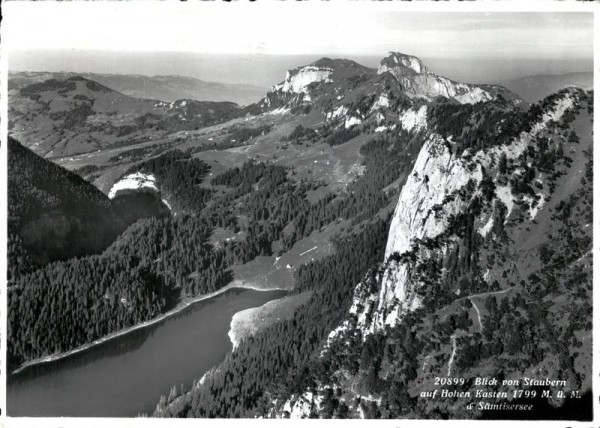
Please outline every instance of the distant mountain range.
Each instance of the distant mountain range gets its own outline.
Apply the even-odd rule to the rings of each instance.
[[[263,95],[266,88],[241,84],[228,84],[216,82],[208,82],[192,77],[174,75],[158,76],[149,76],[134,74],[129,75],[88,73],[56,72],[17,72],[9,74],[9,89],[18,88],[34,83],[50,79],[64,80],[74,76],[81,76],[99,83],[121,93],[132,97],[153,99],[170,102],[180,99],[190,99],[202,101],[230,101],[242,105],[247,105],[258,101]]]
[[[131,97],[92,80],[79,76],[72,76],[65,79],[50,79],[32,83],[30,78],[10,80],[9,91],[9,111],[11,135],[38,154],[47,157],[64,156],[138,143],[176,132],[195,129],[226,121],[243,114],[243,110],[233,102],[198,101],[187,98],[171,102]]]
[[[547,96],[569,86],[576,86],[585,90],[589,90],[593,89],[593,72],[579,72],[575,73],[571,73],[555,75],[534,75],[497,82],[518,94],[527,102],[536,102],[541,100]]]
[[[391,51],[374,69],[347,59],[323,59],[292,69],[257,102],[243,108],[231,102],[192,101],[189,94],[173,102],[134,98],[82,76],[31,81],[41,76],[12,76],[9,87],[9,131],[25,147],[10,142],[8,257],[12,281],[8,292],[7,355],[10,367],[65,352],[162,315],[187,299],[213,293],[228,284],[294,284],[290,299],[305,291],[312,295],[285,318],[263,326],[236,344],[234,351],[190,387],[167,389],[152,415],[171,417],[389,418],[497,419],[494,407],[467,408],[479,394],[500,406],[521,404],[501,380],[515,380],[536,399],[529,418],[590,419],[593,407],[587,400],[592,388],[593,92],[575,88],[562,89],[531,105],[526,103],[564,86],[586,86],[590,76],[534,76],[500,85],[461,83],[436,74],[417,57]],[[125,216],[116,198],[151,195],[168,207],[132,224],[109,245],[110,238],[139,215]],[[73,174],[52,166],[52,160],[79,173],[114,198],[107,198]],[[92,245],[83,238],[94,223],[108,231]],[[497,387],[475,388],[475,378],[498,379]],[[516,407],[500,416],[509,419],[524,417]],[[561,380],[560,389],[546,389],[548,380]],[[431,399],[432,390],[449,395],[439,400]],[[89,386],[90,396],[101,389]]]

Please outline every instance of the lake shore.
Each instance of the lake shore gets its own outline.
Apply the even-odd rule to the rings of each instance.
[[[191,305],[217,296],[229,290],[236,289],[249,289],[259,291],[290,290],[288,288],[274,287],[267,287],[245,282],[240,280],[234,280],[229,284],[222,288],[211,293],[191,298],[185,299],[172,309],[158,316],[142,323],[138,324],[116,331],[94,341],[65,352],[57,353],[31,360],[24,363],[8,374],[8,376],[17,374],[26,368],[59,360],[84,351],[113,339],[127,334],[133,331],[147,327],[162,321],[180,312]]]
[[[279,321],[292,318],[296,308],[305,303],[313,293],[309,291],[298,294],[270,301],[261,306],[244,310],[236,313],[232,319],[228,335],[232,344],[234,350],[242,340],[253,335],[258,331]]]

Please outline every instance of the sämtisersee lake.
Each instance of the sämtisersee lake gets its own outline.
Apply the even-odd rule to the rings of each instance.
[[[183,384],[187,388],[206,371],[223,360],[232,347],[228,334],[233,315],[241,310],[260,306],[269,301],[283,297],[287,293],[281,290],[263,291],[244,289],[230,289],[222,294],[193,304],[179,312],[157,323],[133,331],[59,360],[29,367],[8,377],[7,394],[7,412],[9,416],[89,416],[122,417],[135,416],[142,412],[151,413],[162,394],[168,394],[171,387]]]

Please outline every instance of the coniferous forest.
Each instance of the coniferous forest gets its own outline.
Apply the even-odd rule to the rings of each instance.
[[[17,222],[12,223],[14,232],[10,241],[13,272],[9,290],[10,336],[9,355],[12,366],[43,356],[67,351],[116,331],[150,319],[170,309],[183,299],[216,291],[231,280],[230,266],[248,262],[260,255],[272,255],[272,242],[281,240],[284,250],[288,249],[298,240],[339,218],[354,219],[355,223],[367,219],[390,202],[391,194],[381,190],[400,176],[402,169],[396,168],[399,162],[409,166],[410,159],[402,148],[402,137],[380,137],[362,149],[367,165],[366,174],[354,183],[349,191],[340,195],[328,195],[315,203],[307,201],[306,192],[314,187],[313,183],[291,181],[285,168],[268,164],[249,162],[214,177],[210,184],[227,188],[223,192],[198,185],[210,169],[208,165],[190,156],[190,152],[170,151],[136,166],[135,170],[154,174],[175,209],[183,214],[173,217],[149,213],[127,228],[106,249],[78,253],[75,259],[62,258],[32,267],[27,261],[36,254],[23,243],[24,237],[18,233]],[[80,178],[30,153],[17,142],[11,141],[11,157],[27,156],[27,161],[50,166],[59,177],[66,176],[79,183],[78,192],[92,192],[104,206],[113,209],[116,218],[126,224],[118,209],[126,204],[118,199],[109,200]],[[226,242],[217,250],[207,242],[214,227],[230,228],[235,232],[244,232],[245,239]],[[72,200],[68,187],[60,186],[61,194],[48,196]],[[11,195],[11,206],[18,207],[26,192]],[[351,265],[367,255],[361,253],[347,259]],[[248,218],[247,222],[239,223],[238,216]],[[35,185],[42,181],[34,176],[31,180]]]
[[[593,139],[593,91],[572,87],[549,91],[530,103],[500,84],[468,84],[437,75],[417,57],[392,51],[374,69],[351,60],[326,58],[289,70],[283,82],[271,87],[263,98],[245,107],[226,101],[136,98],[72,73],[16,73],[10,87],[8,157],[7,370],[15,396],[15,416],[34,410],[26,398],[47,393],[51,406],[65,401],[71,389],[90,393],[81,413],[109,414],[191,418],[542,419],[546,414],[569,420],[590,420],[592,407]],[[531,403],[521,397],[499,397],[515,385],[475,385],[477,376],[501,380],[559,379],[567,396],[534,396],[536,409],[527,415],[473,407],[475,390],[492,394],[499,405]],[[181,77],[154,76],[152,81],[172,89]],[[126,372],[128,389],[111,383]],[[430,399],[433,389],[447,392],[443,400]],[[522,390],[534,395],[543,391],[535,384]]]

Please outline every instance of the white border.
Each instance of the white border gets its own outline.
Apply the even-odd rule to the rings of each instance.
[[[28,13],[34,8],[63,8],[65,13],[76,13],[77,8],[84,7],[87,2],[19,2],[11,1],[2,5],[4,20],[1,30],[0,63],[0,139],[2,143],[0,149],[0,238],[2,244],[0,248],[0,405],[2,409],[0,424],[12,427],[77,427],[84,426],[103,427],[108,423],[116,427],[159,427],[172,426],[189,427],[207,423],[224,427],[236,427],[243,423],[246,427],[280,426],[284,424],[290,426],[309,426],[363,427],[367,425],[380,427],[431,426],[434,421],[422,420],[363,421],[359,420],[305,420],[301,421],[220,419],[208,421],[202,420],[175,420],[108,418],[11,418],[5,417],[6,401],[6,369],[5,365],[6,335],[6,287],[7,185],[7,58],[5,46],[11,40],[7,37],[6,20],[20,13]],[[532,0],[515,2],[421,2],[409,3],[396,1],[342,0],[329,1],[311,0],[302,2],[290,1],[257,0],[253,2],[240,0],[229,3],[219,0],[211,2],[183,2],[172,3],[140,0],[120,3],[106,1],[103,7],[123,8],[158,7],[179,8],[183,10],[195,8],[259,8],[267,13],[274,8],[288,8],[291,14],[297,8],[311,8],[317,13],[324,8],[338,9],[342,20],[344,11],[351,7],[371,11],[375,9],[387,11],[424,12],[594,12],[594,71],[594,88],[599,86],[600,61],[597,56],[598,49],[600,17],[597,5],[592,2],[556,2],[545,0]],[[600,339],[600,326],[597,318],[600,293],[594,293],[593,354],[594,422],[543,421],[544,427],[585,426],[595,426],[600,419],[600,407],[598,396],[600,391],[598,343]],[[445,426],[479,427],[483,424],[492,427],[503,427],[507,425],[507,421],[435,421]],[[600,218],[597,212],[600,207],[599,192],[594,190],[594,231],[598,230]],[[512,427],[539,426],[541,422],[511,421]],[[600,177],[598,161],[594,168],[594,189],[599,189]],[[594,120],[594,146],[598,144],[600,125]],[[600,290],[600,279],[594,274],[594,289]],[[600,110],[600,102],[597,95],[593,104],[596,112]],[[600,246],[596,247],[594,240],[594,259],[596,262]]]

